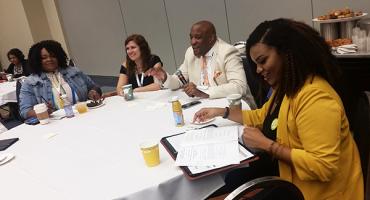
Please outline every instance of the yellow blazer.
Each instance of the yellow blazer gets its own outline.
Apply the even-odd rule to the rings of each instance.
[[[291,151],[292,165],[279,160],[279,171],[281,177],[295,184],[303,193],[306,200],[332,199],[335,200],[364,200],[363,179],[359,155],[358,150],[350,131],[348,121],[340,98],[327,81],[320,77],[316,77],[308,79],[296,96],[292,98],[284,97],[280,108],[278,117],[277,142],[292,149]],[[250,111],[243,111],[243,123],[249,126],[262,127],[268,109],[272,98],[261,109]]]

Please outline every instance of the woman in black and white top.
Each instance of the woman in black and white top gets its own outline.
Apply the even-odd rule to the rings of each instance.
[[[27,76],[30,74],[28,68],[27,63],[27,59],[26,61],[23,52],[16,48],[12,48],[7,54],[8,59],[11,63],[7,69],[4,71],[8,74],[12,74],[14,78],[17,78],[23,76]]]
[[[161,68],[163,64],[159,57],[151,53],[148,43],[142,35],[134,34],[126,39],[125,43],[126,55],[126,59],[121,66],[119,78],[116,89],[117,94],[122,95],[122,86],[128,84],[132,84],[133,92],[139,92],[160,90],[161,86],[161,81],[157,80],[151,76],[145,76],[146,71],[151,68]]]

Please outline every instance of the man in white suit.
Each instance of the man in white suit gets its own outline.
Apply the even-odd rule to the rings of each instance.
[[[146,73],[155,77],[163,82],[163,86],[167,88],[174,89],[182,87],[188,96],[206,98],[220,98],[225,97],[230,94],[240,94],[244,97],[251,108],[256,108],[255,103],[247,83],[241,59],[238,50],[233,46],[225,42],[217,37],[214,25],[208,21],[200,21],[192,25],[190,35],[191,47],[188,48],[186,52],[184,62],[179,68],[188,83],[184,85],[182,83],[176,75],[169,76],[163,69],[152,69]]]

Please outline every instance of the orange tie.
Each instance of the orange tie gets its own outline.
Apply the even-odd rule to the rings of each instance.
[[[203,85],[208,86],[209,86],[208,72],[207,68],[206,59],[203,55],[201,58],[201,65],[203,76]]]

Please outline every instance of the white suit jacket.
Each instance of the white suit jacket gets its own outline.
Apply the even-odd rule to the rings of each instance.
[[[221,72],[220,75],[215,78],[215,82],[213,78],[209,78],[209,88],[203,91],[208,94],[210,98],[222,98],[228,95],[237,93],[242,95],[251,108],[257,108],[247,82],[246,77],[239,52],[235,47],[218,38],[213,47],[214,55],[214,60],[211,66],[213,72]],[[199,85],[201,78],[201,59],[194,55],[192,47],[189,47],[186,52],[184,62],[179,68],[187,81],[192,82],[197,85]],[[176,75],[168,76],[163,86],[172,89],[176,89],[182,86],[181,82]]]

